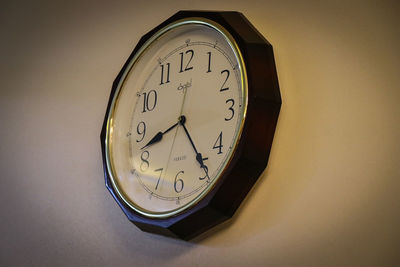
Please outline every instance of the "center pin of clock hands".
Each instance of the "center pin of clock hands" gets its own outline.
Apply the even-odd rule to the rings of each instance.
[[[208,167],[204,164],[204,160],[209,159],[207,158],[203,158],[201,153],[198,152],[190,135],[185,125],[186,119],[186,118],[183,114],[179,119],[179,124],[182,125],[183,128],[185,133],[189,140],[194,150],[196,155],[196,159],[200,165],[200,168],[204,169],[206,175],[203,179],[207,177],[209,180],[208,171]]]

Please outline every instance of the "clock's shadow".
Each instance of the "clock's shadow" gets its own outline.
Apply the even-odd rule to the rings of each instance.
[[[246,209],[254,195],[259,194],[256,192],[261,190],[261,187],[264,182],[264,180],[268,179],[267,174],[267,168],[260,176],[256,183],[253,186],[233,216],[229,219],[222,223],[217,225],[196,237],[188,241],[194,244],[202,244],[207,242],[215,237],[222,235],[226,232],[229,232],[231,229],[237,222],[241,217],[243,213]],[[254,228],[252,229],[250,224],[246,231],[241,231],[240,235],[242,240],[247,236],[251,236],[258,230]],[[267,211],[260,211],[261,213]]]
[[[288,209],[296,200],[301,191],[299,185],[303,182],[302,178],[293,176],[293,170],[287,170],[287,177],[292,177],[291,182],[282,178],[282,174],[278,172],[270,173],[267,168],[260,176],[235,213],[233,217],[201,234],[188,242],[192,244],[214,247],[225,247],[234,246],[247,240],[259,237],[261,235],[268,235],[279,224],[285,221]],[[275,162],[270,161],[268,166],[278,167]]]

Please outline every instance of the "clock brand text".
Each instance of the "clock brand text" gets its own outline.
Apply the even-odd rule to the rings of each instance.
[[[186,155],[181,156],[175,157],[172,159],[175,161],[181,161],[186,159],[187,158]]]

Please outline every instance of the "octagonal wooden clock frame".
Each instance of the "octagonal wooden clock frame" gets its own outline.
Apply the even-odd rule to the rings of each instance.
[[[180,11],[143,36],[140,40],[115,80],[113,84],[101,133],[101,143],[106,186],[115,200],[131,222],[144,231],[175,237],[188,240],[224,221],[231,218],[267,165],[274,134],[281,105],[281,99],[272,46],[251,24],[240,12],[185,11]],[[128,67],[128,64],[144,43],[162,28],[178,20],[193,17],[201,17],[218,23],[230,33],[235,40],[242,54],[246,69],[248,81],[248,100],[247,113],[240,138],[237,147],[227,168],[211,190],[195,205],[173,216],[165,218],[150,218],[140,214],[128,206],[119,196],[111,183],[109,171],[106,162],[106,138],[107,122],[112,100],[122,76]]]

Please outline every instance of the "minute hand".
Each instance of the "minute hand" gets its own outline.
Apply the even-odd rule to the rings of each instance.
[[[196,159],[199,163],[200,164],[200,168],[204,168],[205,170],[206,166],[204,164],[202,156],[202,154],[198,152],[190,135],[185,125],[186,120],[185,116],[181,116],[179,120],[179,122],[182,126],[196,154]]]

